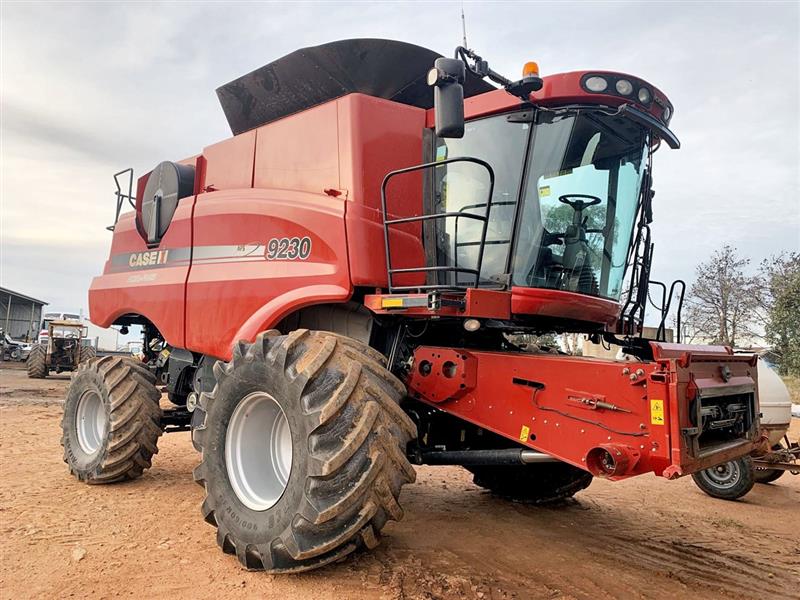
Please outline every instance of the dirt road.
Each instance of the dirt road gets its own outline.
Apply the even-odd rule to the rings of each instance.
[[[234,557],[219,552],[212,528],[201,520],[199,509],[203,491],[192,482],[191,472],[197,461],[187,433],[164,435],[152,469],[136,482],[91,488],[70,478],[60,456],[60,402],[70,379],[65,375],[41,381],[28,380],[21,369],[0,370],[0,596],[4,598],[281,598],[323,599],[554,598],[800,598],[800,476],[785,476],[772,485],[758,485],[742,502],[730,503],[711,499],[698,490],[689,478],[673,482],[647,476],[620,483],[597,481],[564,507],[536,508],[497,499],[473,485],[460,468],[418,468],[418,482],[403,489],[404,521],[388,525],[380,548],[308,575],[274,576],[243,571]]]

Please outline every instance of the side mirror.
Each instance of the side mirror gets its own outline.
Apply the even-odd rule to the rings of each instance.
[[[436,60],[433,68],[428,72],[428,84],[434,88],[435,127],[437,136],[443,138],[461,138],[464,134],[464,101],[463,84],[466,76],[465,65],[461,60],[441,57]]]

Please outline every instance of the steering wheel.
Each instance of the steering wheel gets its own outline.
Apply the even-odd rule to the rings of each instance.
[[[576,211],[581,211],[588,207],[599,204],[603,201],[599,197],[583,194],[566,194],[568,195],[563,195],[558,198],[559,202],[569,205]]]

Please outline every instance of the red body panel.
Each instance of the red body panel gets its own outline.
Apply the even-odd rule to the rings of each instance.
[[[351,296],[345,229],[345,200],[324,195],[280,190],[259,190],[253,189],[207,193],[197,197],[194,218],[194,252],[186,292],[186,347],[194,351],[228,359],[232,343],[240,339],[252,339],[260,332],[275,326],[287,313],[302,306],[317,303],[324,297],[329,302],[344,302]],[[312,243],[311,256],[306,260],[267,260],[267,241],[274,238],[303,238],[307,235]]]
[[[615,301],[572,292],[539,288],[513,287],[511,299],[511,313],[519,315],[535,315],[547,317],[557,317],[605,324],[610,330],[616,324],[621,306]]]
[[[390,171],[419,164],[423,161],[422,136],[425,124],[425,110],[359,94],[353,94],[338,100],[339,147],[341,186],[347,191],[348,205],[347,216],[348,248],[352,282],[356,286],[387,287],[386,260],[383,250],[385,240],[381,204],[381,186],[384,176]],[[418,174],[395,179],[390,189],[389,211],[394,217],[422,215],[422,189],[421,176]],[[410,224],[390,231],[395,267],[411,267],[424,261],[424,252],[420,243],[420,224]]]
[[[183,199],[159,247],[148,249],[135,227],[133,212],[122,216],[115,230],[110,259],[102,276],[95,279],[89,292],[91,320],[105,327],[126,313],[140,314],[154,323],[169,344],[225,359],[230,358],[232,345],[240,339],[253,339],[259,332],[274,326],[287,314],[309,304],[348,301],[354,285],[386,286],[386,272],[380,193],[383,175],[393,169],[421,162],[425,110],[359,94],[352,94],[209,146],[200,155],[180,162],[196,165],[195,196]],[[308,238],[311,243],[311,254],[304,260],[268,260],[266,249],[271,239]],[[420,215],[422,208],[421,179],[409,177],[393,190],[402,199],[392,211],[398,216]],[[392,243],[410,263],[421,260],[422,252],[418,226],[410,225],[393,233]],[[166,264],[129,265],[126,261],[132,252],[167,251]],[[137,197],[141,199],[148,175],[139,180]]]
[[[110,327],[118,317],[131,313],[145,316],[158,328],[167,342],[178,347],[184,347],[184,302],[185,284],[190,265],[188,252],[183,256],[169,254],[170,249],[189,249],[191,245],[191,219],[194,197],[188,197],[180,201],[170,226],[158,248],[149,249],[137,230],[133,212],[122,215],[115,227],[110,257],[105,266],[104,275],[94,278],[89,293],[89,309],[92,322],[101,327]],[[168,249],[168,262],[157,264],[159,250]],[[155,261],[149,260],[153,253],[157,256]]]

